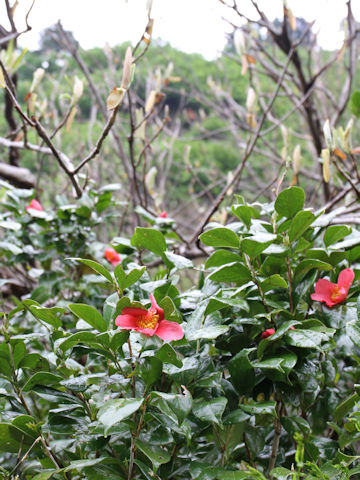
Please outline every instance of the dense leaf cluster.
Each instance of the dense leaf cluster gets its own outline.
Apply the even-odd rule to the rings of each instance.
[[[0,477],[6,479],[19,477],[38,480],[67,478],[232,480],[249,479],[335,479],[358,478],[358,446],[360,423],[357,405],[360,393],[358,384],[360,333],[359,270],[360,232],[340,225],[329,225],[329,216],[304,208],[305,192],[296,186],[283,190],[272,204],[247,204],[240,195],[231,209],[232,221],[226,226],[213,223],[200,237],[201,243],[213,251],[205,263],[194,264],[179,254],[180,239],[172,231],[173,219],[155,218],[140,208],[138,212],[151,226],[137,228],[131,238],[115,237],[111,243],[121,256],[121,262],[114,268],[102,257],[106,246],[96,238],[96,226],[104,220],[105,210],[113,205],[110,190],[94,191],[75,204],[59,203],[57,211],[36,212],[25,208],[30,199],[26,192],[3,185],[1,228],[5,231],[0,246],[3,258],[13,277],[21,268],[28,281],[28,291],[5,299],[1,324],[0,365]],[[116,328],[114,323],[125,307],[149,308],[149,295],[153,293],[167,320],[180,323],[185,331],[185,339],[165,343],[158,338]],[[356,275],[345,302],[330,309],[310,299],[317,279],[325,276],[335,283],[340,271],[350,267]],[[5,295],[10,295],[14,277],[1,280]],[[276,332],[263,339],[261,334],[269,328]],[[190,274],[191,286],[183,279]]]

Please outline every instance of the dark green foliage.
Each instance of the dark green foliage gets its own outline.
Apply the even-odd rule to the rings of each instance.
[[[112,242],[121,253],[121,262],[113,269],[102,257],[104,246],[96,240],[95,227],[110,197],[92,193],[85,204],[59,207],[58,211],[26,212],[29,196],[16,188],[4,191],[1,248],[7,265],[34,269],[30,262],[36,261],[37,275],[35,289],[16,301],[17,307],[2,317],[0,352],[0,400],[2,408],[0,431],[1,478],[8,479],[20,456],[28,455],[17,467],[17,473],[37,479],[70,477],[127,479],[131,469],[131,478],[162,478],[195,479],[267,479],[269,464],[274,478],[334,478],[346,471],[356,479],[357,464],[359,377],[359,282],[355,280],[346,300],[330,309],[310,299],[318,276],[328,276],[335,282],[339,272],[350,266],[358,276],[357,266],[346,261],[359,246],[359,236],[346,243],[350,230],[342,226],[323,227],[327,216],[317,217],[309,210],[304,210],[304,194],[298,187],[283,190],[273,205],[246,205],[242,199],[231,208],[235,221],[226,227],[215,225],[199,237],[202,243],[215,250],[205,264],[196,266],[207,275],[200,288],[178,289],[183,268],[192,268],[192,263],[171,250],[172,241],[160,231],[157,220],[143,212],[151,228],[138,227],[130,242],[119,237]],[[115,329],[114,321],[126,306],[148,311],[150,293],[154,294],[167,320],[182,324],[186,337],[176,342],[164,342],[155,336]],[[271,327],[276,332],[264,339],[260,334]],[[156,270],[145,267],[156,261],[162,263]],[[277,462],[270,460],[274,450]]]

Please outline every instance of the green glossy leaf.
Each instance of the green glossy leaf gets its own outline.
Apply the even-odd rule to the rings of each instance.
[[[105,332],[108,326],[100,313],[93,307],[89,305],[83,304],[71,304],[67,306],[71,312],[78,317],[83,320],[94,328],[100,332]]]
[[[155,445],[151,445],[151,443],[144,442],[138,439],[139,440],[135,440],[135,445],[145,456],[149,458],[152,463],[155,471],[162,465],[169,462],[171,458],[170,453],[165,450],[165,449]]]
[[[92,332],[83,331],[85,332],[78,332],[67,337],[58,340],[58,343],[55,345],[59,348],[64,352],[72,348],[76,345],[80,343],[90,344],[94,344],[98,343],[97,339],[97,335]]]
[[[236,283],[240,285],[244,284],[250,281],[252,277],[250,271],[243,265],[235,261],[234,263],[223,266],[215,270],[209,277],[212,281],[219,282],[232,283]]]
[[[250,348],[242,350],[233,357],[229,362],[228,367],[231,377],[232,383],[239,394],[250,394],[255,384],[255,371],[248,357],[251,352],[255,350],[254,348]]]
[[[19,415],[12,420],[12,425],[21,430],[27,435],[35,440],[38,436],[38,430],[39,428],[36,421],[32,416],[26,415]]]
[[[64,378],[60,376],[49,372],[36,372],[25,384],[22,389],[24,392],[31,391],[35,385],[40,385],[44,386],[60,384],[58,383]]]
[[[0,451],[7,453],[13,453],[18,454],[20,447],[27,448],[33,443],[34,439],[26,434],[21,430],[13,425],[5,423],[0,423]]]
[[[346,323],[346,333],[350,339],[356,346],[360,347],[360,326],[358,322],[352,321]]]
[[[193,262],[189,259],[183,256],[174,253],[169,251],[167,251],[163,253],[167,259],[170,263],[174,265],[175,268],[179,270],[182,269],[193,268]]]
[[[48,324],[52,325],[53,327],[57,328],[61,327],[62,323],[60,318],[59,318],[62,314],[66,312],[66,309],[61,308],[57,307],[47,308],[35,305],[31,305],[33,306],[29,306],[29,309],[34,316],[34,317],[43,321]]]
[[[227,404],[227,399],[224,397],[216,397],[218,398],[213,398],[207,401],[202,401],[194,402],[192,410],[195,416],[202,421],[207,422],[219,424],[221,423],[221,418]]]
[[[242,251],[248,255],[252,259],[256,257],[270,245],[276,239],[276,235],[268,233],[259,233],[254,236],[245,238],[241,243],[241,247]]]
[[[167,343],[164,343],[162,347],[156,352],[155,356],[160,359],[163,363],[168,363],[174,365],[178,367],[182,367],[183,363],[171,345]]]
[[[272,469],[270,473],[272,477],[278,480],[290,480],[292,477],[294,472],[287,469],[283,467],[279,467]]]
[[[329,340],[330,337],[334,334],[335,330],[333,329],[328,329],[324,327],[323,329],[298,329],[289,331],[284,339],[285,343],[301,348],[309,348],[320,349],[322,343]]]
[[[351,234],[352,230],[351,228],[344,225],[335,225],[333,226],[329,226],[326,230],[325,234],[324,235],[324,243],[326,247],[335,243],[341,240],[346,236],[350,234]]]
[[[166,243],[164,235],[160,231],[150,228],[145,228],[137,227],[133,236],[131,240],[132,245],[136,246],[138,248],[145,248],[158,255],[161,255],[166,249]]]
[[[235,410],[234,410],[230,413],[224,418],[223,423],[225,425],[233,424],[242,423],[246,421],[250,418],[250,415],[243,410],[241,409],[237,409]]]
[[[128,288],[137,282],[142,276],[146,270],[146,267],[141,267],[143,268],[136,268],[130,271],[127,275],[126,280],[124,284],[123,288]]]
[[[337,422],[341,422],[343,419],[350,411],[360,399],[360,397],[358,393],[354,393],[339,404],[336,408],[334,412],[334,417]]]
[[[309,423],[303,418],[299,416],[284,416],[280,418],[281,423],[287,432],[292,436],[297,432],[301,432],[305,434],[306,434],[310,433],[311,429]]]
[[[112,196],[110,191],[106,192],[104,192],[104,193],[100,195],[95,205],[97,212],[100,213],[110,206],[111,202],[111,198]]]
[[[265,350],[271,343],[276,341],[280,339],[282,337],[289,331],[290,327],[297,325],[299,322],[294,320],[290,320],[285,322],[278,328],[274,334],[266,338],[261,340],[258,347],[257,354],[258,358],[261,358]]]
[[[290,242],[294,242],[299,239],[308,228],[316,219],[315,215],[309,211],[299,211],[295,216],[292,221],[291,225],[289,229],[289,238]]]
[[[130,331],[126,331],[122,330],[124,331],[117,331],[112,337],[110,341],[110,347],[114,352],[118,351],[127,341],[129,337]]]
[[[216,297],[212,297],[209,302],[204,315],[207,315],[222,309],[226,307],[232,307],[238,309],[242,309],[248,311],[249,307],[245,299],[241,298]]]
[[[101,463],[107,462],[109,459],[109,457],[105,457],[103,458],[99,457],[99,458],[90,459],[76,460],[71,461],[71,463],[66,467],[62,469],[59,469],[58,472],[63,472],[65,473],[74,470],[80,471],[84,468],[88,468],[98,464]]]
[[[259,212],[256,208],[246,205],[234,205],[231,209],[233,215],[240,219],[245,225],[248,229],[250,227],[252,218],[257,218],[261,217]]]
[[[108,281],[112,284],[113,284],[113,279],[109,271],[102,265],[97,262],[92,260],[79,258],[72,257],[68,259],[70,260],[77,261],[82,263],[88,266],[101,275]]]
[[[203,325],[198,330],[194,330],[190,332],[188,328],[186,331],[186,337],[188,341],[192,341],[202,339],[207,339],[209,340],[214,339],[225,333],[229,330],[229,326],[225,325]]]
[[[130,271],[129,274],[126,274],[123,269],[120,263],[115,267],[114,271],[114,275],[119,286],[121,290],[122,289],[128,288],[138,281],[146,270],[146,266],[138,269],[136,268]]]
[[[302,210],[305,200],[305,194],[303,190],[299,187],[293,186],[282,191],[278,196],[275,202],[275,209],[278,214],[285,217],[290,218],[295,217],[296,213]]]
[[[219,249],[221,250],[216,250],[208,259],[205,264],[206,269],[214,267],[219,267],[229,263],[238,262],[241,260],[241,256],[239,254],[232,252],[228,250],[223,250]]]
[[[104,320],[108,326],[108,327],[112,328],[113,326],[113,322],[114,320],[117,307],[117,303],[119,298],[117,293],[116,292],[107,297],[106,299],[103,308],[103,316]]]
[[[257,415],[268,414],[274,416],[276,416],[276,412],[275,408],[276,406],[276,402],[274,401],[271,401],[267,402],[248,404],[240,404],[239,406],[242,410],[251,415]]]
[[[143,402],[143,399],[131,398],[122,398],[118,399],[114,399],[110,400],[100,407],[98,414],[98,419],[105,427],[105,436],[112,426],[120,422],[134,413],[140,408]]]
[[[273,274],[261,282],[261,288],[264,293],[268,292],[270,290],[279,288],[286,289],[288,288],[287,282],[278,274]]]
[[[192,398],[189,392],[183,395],[181,394],[171,394],[160,392],[151,392],[151,404],[156,407],[180,426],[183,422],[190,412],[193,404]]]
[[[295,270],[295,277],[300,275],[302,276],[306,274],[308,272],[313,269],[317,269],[323,271],[328,271],[332,270],[332,265],[329,264],[316,259],[305,259],[299,263]]]
[[[360,117],[360,91],[354,91],[354,92],[351,97],[350,106],[351,111],[356,117]]]
[[[228,228],[224,227],[218,227],[220,228],[215,228],[201,234],[199,238],[205,245],[215,247],[226,247],[239,248],[239,239],[238,235]]]
[[[58,472],[58,470],[47,470],[43,472],[36,475],[32,477],[32,480],[49,480],[54,474]]]
[[[140,375],[144,382],[147,387],[148,387],[154,383],[160,378],[162,371],[162,364],[161,360],[154,356],[142,359],[142,362],[138,362],[139,371]]]

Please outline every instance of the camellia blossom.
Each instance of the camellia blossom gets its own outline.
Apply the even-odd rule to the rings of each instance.
[[[159,218],[167,218],[167,211],[164,211],[159,214]]]
[[[350,287],[354,279],[354,273],[352,269],[348,268],[341,271],[338,277],[338,283],[333,283],[326,279],[319,279],[315,286],[315,293],[311,294],[312,300],[323,302],[329,307],[331,307],[343,301],[347,296]]]
[[[164,319],[164,311],[158,305],[153,294],[151,294],[150,297],[151,303],[151,307],[146,310],[142,308],[128,307],[123,308],[122,314],[117,317],[114,323],[121,328],[127,330],[134,330],[149,336],[155,335],[163,340],[168,341],[179,340],[183,338],[184,332],[182,328],[178,323]]]
[[[271,328],[268,328],[270,329],[266,329],[263,333],[262,331],[261,337],[262,339],[266,339],[267,338],[275,333],[275,329]]]
[[[109,247],[105,249],[104,256],[110,263],[115,266],[119,263],[121,259],[119,255],[114,248],[110,247]]]
[[[34,199],[32,199],[29,205],[25,207],[27,211],[28,210],[31,209],[39,211],[43,211],[43,208],[41,204],[38,200]]]

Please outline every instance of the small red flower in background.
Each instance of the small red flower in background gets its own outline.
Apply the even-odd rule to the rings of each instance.
[[[142,308],[126,307],[122,310],[122,314],[117,317],[114,323],[121,328],[127,330],[134,330],[149,336],[155,335],[163,340],[168,341],[179,340],[183,338],[184,332],[182,328],[178,323],[164,319],[164,311],[158,305],[153,294],[151,294],[150,297],[151,303],[151,307],[146,310]]]
[[[288,330],[295,330],[295,327],[294,326],[290,326]]]
[[[40,202],[35,199],[32,199],[29,205],[24,208],[27,210],[31,209],[39,211],[43,211],[43,208]]]
[[[167,211],[164,211],[159,214],[159,218],[167,218]]]
[[[341,271],[338,277],[338,282],[335,284],[326,279],[319,279],[315,286],[315,293],[311,294],[312,300],[323,302],[329,307],[331,307],[343,301],[347,296],[350,287],[354,279],[354,271],[348,268]]]
[[[275,333],[275,329],[271,328],[268,328],[270,329],[266,329],[263,333],[262,331],[261,337],[262,339],[266,339],[267,338]]]
[[[110,247],[109,247],[105,249],[104,256],[112,265],[116,266],[120,261],[121,260],[119,255],[114,248]]]

